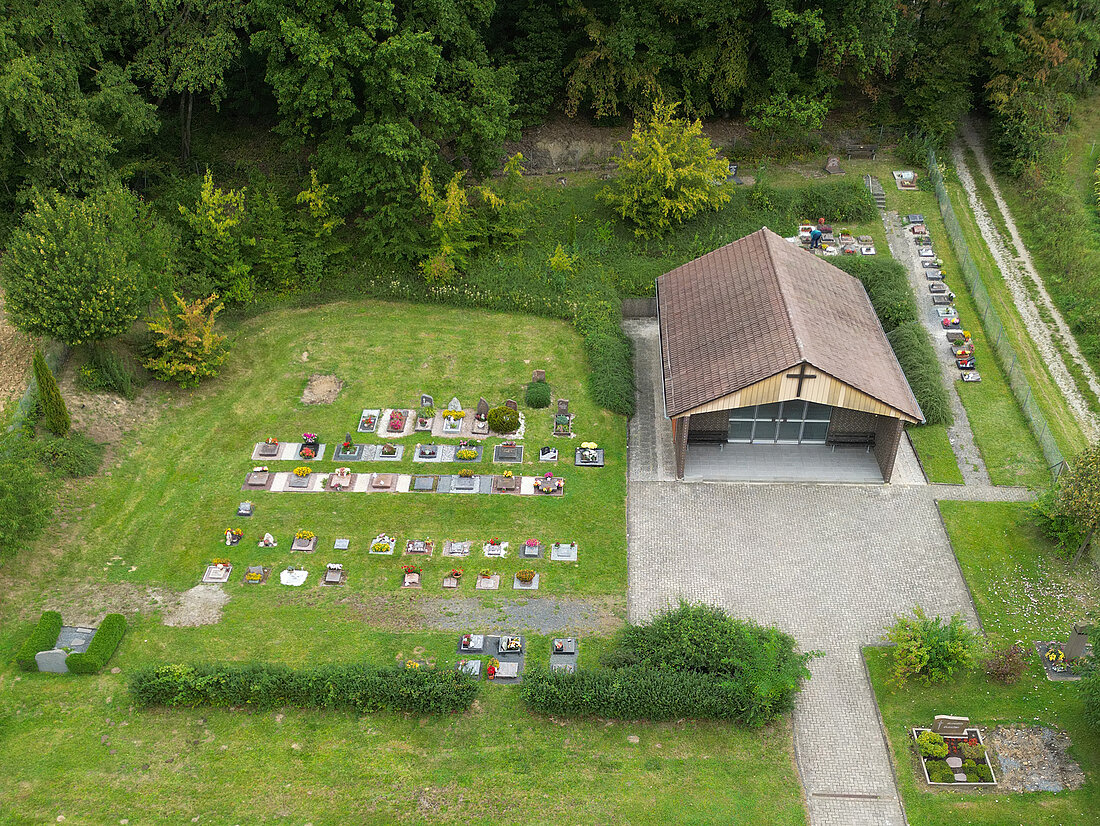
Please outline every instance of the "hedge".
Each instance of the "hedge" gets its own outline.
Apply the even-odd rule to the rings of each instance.
[[[115,613],[107,615],[99,626],[86,651],[82,653],[72,653],[66,659],[66,665],[71,672],[79,674],[92,674],[102,669],[114,654],[127,628],[127,624],[123,615]]]
[[[16,664],[25,671],[38,671],[35,655],[41,651],[50,650],[54,648],[62,627],[62,618],[60,613],[55,611],[44,611],[41,616],[34,630],[20,649],[16,657]]]
[[[170,664],[143,668],[132,677],[130,690],[136,703],[143,706],[194,707],[202,705],[221,707],[246,706],[261,709],[287,707],[345,710],[366,713],[383,710],[420,713],[446,713],[467,710],[478,694],[478,685],[472,678],[454,671],[419,668],[379,667],[363,664],[351,665],[339,664],[306,669],[295,669],[279,664],[256,663],[244,665],[218,664]]]
[[[544,381],[532,381],[526,386],[525,403],[529,408],[539,409],[549,407],[551,402],[551,390],[549,384]]]
[[[652,721],[687,718],[729,720],[752,726],[759,726],[775,715],[765,716],[758,713],[751,686],[729,679],[693,672],[680,672],[636,666],[622,669],[579,670],[571,674],[559,671],[552,672],[540,667],[529,667],[524,673],[520,696],[530,710],[547,715],[595,717]]]

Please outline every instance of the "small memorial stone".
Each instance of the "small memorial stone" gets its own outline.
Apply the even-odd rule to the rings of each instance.
[[[970,725],[970,721],[968,717],[962,717],[946,715],[936,715],[931,730],[936,733],[947,736],[963,736]]]
[[[434,489],[435,481],[435,477],[429,476],[418,476],[414,478],[413,485],[413,490],[418,491],[431,491]]]
[[[840,166],[838,157],[834,156],[829,156],[824,169],[828,174],[835,175],[844,174],[844,173]]]
[[[481,419],[487,417],[489,410],[489,403],[484,397],[480,397],[476,410],[476,416]]]
[[[350,544],[349,539],[345,538],[339,538],[335,540],[334,546],[334,550],[347,550]]]
[[[420,588],[420,573],[411,572],[404,575],[404,579],[402,587],[407,588]]]
[[[458,587],[458,579],[452,576],[448,576],[443,579],[442,583],[442,587],[448,589],[454,589]]]
[[[451,488],[455,491],[473,491],[478,482],[477,477],[471,476],[467,477],[459,476],[452,477]]]
[[[393,486],[394,480],[394,474],[382,473],[380,474],[376,474],[372,483],[372,487],[379,489],[387,489]]]
[[[569,399],[559,399],[557,403],[557,415],[569,415]]]
[[[502,444],[494,446],[494,462],[505,463],[518,463],[522,461],[523,455],[523,446],[514,444]]]
[[[288,487],[296,489],[304,489],[308,488],[310,481],[310,475],[303,476],[299,476],[292,474],[291,475],[288,482]]]
[[[578,551],[576,543],[554,543],[551,547],[551,552],[550,559],[553,561],[576,561],[578,557]]]
[[[958,757],[947,757],[945,763],[946,761],[947,766],[954,769],[958,769],[962,767],[962,759]]]
[[[573,638],[553,639],[552,646],[552,654],[558,654],[570,655],[576,653],[576,640]]]
[[[546,382],[546,371],[543,369],[537,369],[533,371],[532,378],[532,382]]]
[[[518,404],[515,400],[511,399],[507,399],[504,404],[504,406],[518,413]]]
[[[498,590],[500,577],[497,573],[489,577],[478,576],[476,583],[476,589],[481,590]]]
[[[558,449],[551,447],[545,446],[540,449],[539,457],[540,461],[556,461],[558,458]]]
[[[241,502],[238,507],[237,512],[237,516],[250,517],[253,515],[253,506],[251,502]]]
[[[460,411],[463,409],[457,397],[452,397],[447,409],[453,411]]]
[[[434,400],[432,396],[427,394],[421,394],[420,399],[420,408],[430,407],[434,407]]]
[[[465,557],[469,556],[471,545],[472,543],[468,541],[449,541],[445,543],[443,552],[444,556],[457,557]]]
[[[279,451],[279,447],[278,443],[269,443],[265,442],[260,445],[258,452],[260,456],[267,457],[273,457],[277,455]]]

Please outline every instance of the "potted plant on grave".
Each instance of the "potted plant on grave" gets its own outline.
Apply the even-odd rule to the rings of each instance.
[[[312,473],[312,469],[308,467],[304,466],[300,466],[295,468],[293,472],[294,475],[301,478],[308,477]]]
[[[375,541],[371,546],[370,551],[376,553],[384,553],[390,550],[390,543],[387,541]]]
[[[525,542],[525,546],[529,548],[537,548],[539,544],[537,539],[533,538],[528,538]]]
[[[492,680],[494,679],[500,664],[498,658],[490,658],[486,671],[488,679]]]
[[[418,574],[422,573],[422,566],[411,564],[406,564],[402,566],[404,573],[409,574]]]
[[[537,573],[531,569],[522,569],[516,573],[516,577],[519,582],[526,584],[532,582]]]
[[[273,445],[279,445],[279,440],[274,437],[268,437],[265,441],[266,444]]]
[[[479,576],[484,579],[488,579],[492,577],[492,571],[488,568],[484,568],[479,572]]]
[[[372,414],[361,416],[360,429],[367,431],[373,431],[376,425],[377,417]]]
[[[1044,659],[1049,663],[1050,670],[1058,673],[1062,673],[1068,671],[1069,667],[1065,660],[1065,655],[1061,645],[1056,643],[1049,646],[1044,655]]]
[[[295,539],[302,540],[309,540],[313,539],[317,535],[313,532],[308,530],[300,530],[295,533]]]
[[[435,407],[430,405],[420,409],[417,421],[417,426],[421,428],[425,428],[429,427],[435,416]]]
[[[458,475],[463,478],[469,478],[473,476],[473,470],[469,468],[463,468],[459,470]]]
[[[499,537],[492,537],[488,543],[492,546],[498,546],[502,543]]]
[[[503,478],[509,479],[514,477],[513,471],[509,470],[505,470],[501,473]]]
[[[237,545],[243,536],[243,530],[238,528],[230,528],[225,531],[226,545]]]
[[[250,583],[254,583],[262,581],[263,577],[263,573],[256,571],[248,571],[245,576],[245,581]]]
[[[450,572],[450,576],[455,579],[459,579],[463,574],[463,570],[458,568],[452,568]]]
[[[397,453],[397,446],[392,443],[387,443],[382,446],[381,451],[381,456],[395,456]]]
[[[230,560],[226,558],[214,558],[211,563],[214,566],[220,568],[226,567],[230,565]]]
[[[341,443],[341,447],[344,452],[348,452],[352,450],[354,446],[353,440],[347,439]]]

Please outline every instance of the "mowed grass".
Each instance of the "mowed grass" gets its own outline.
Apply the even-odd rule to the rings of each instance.
[[[491,564],[510,593],[512,572],[522,566],[516,552],[524,539],[579,542],[577,564],[538,560],[541,593],[622,593],[625,588],[625,420],[593,405],[585,387],[587,367],[577,334],[563,322],[475,310],[372,302],[345,302],[304,310],[281,310],[260,317],[236,331],[231,357],[220,377],[191,394],[162,391],[168,409],[155,421],[128,436],[117,465],[85,488],[81,526],[63,563],[67,574],[180,589],[196,584],[212,557],[230,557],[238,580],[247,565],[298,565],[319,573],[326,562],[342,562],[349,574],[348,591],[392,591],[400,585],[401,552],[407,539],[430,537],[438,546],[432,558],[423,560],[425,592],[440,592],[443,572],[456,563],[441,556],[445,539],[474,541],[459,595],[472,594],[474,572],[489,563],[480,546],[495,535],[512,544],[508,559]],[[316,432],[327,445],[325,460],[308,464],[317,474],[334,470],[333,451],[349,430],[358,442],[381,442],[376,436],[355,433],[362,409],[418,406],[421,391],[432,394],[440,411],[454,395],[471,414],[482,395],[494,406],[515,398],[526,417],[524,465],[492,464],[492,440],[485,441],[484,461],[474,465],[412,463],[415,442],[433,440],[423,433],[399,440],[406,446],[404,461],[351,463],[353,471],[447,474],[469,466],[477,473],[538,474],[550,470],[567,480],[563,497],[488,495],[241,491],[254,445],[269,436],[300,442],[302,432]],[[523,389],[534,368],[545,368],[555,398],[569,398],[577,439],[552,437],[553,409],[525,409]],[[303,405],[299,399],[312,374],[335,374],[345,385],[332,405]],[[605,447],[606,468],[574,468],[573,448],[583,440]],[[383,531],[399,540],[395,556],[367,556],[371,539]],[[290,553],[294,533],[303,528],[319,535],[316,554]],[[557,464],[537,462],[538,448],[547,443],[560,448]],[[240,526],[246,533],[239,547],[225,547],[224,530]],[[254,500],[256,515],[247,519],[234,516],[242,499]],[[255,544],[266,531],[278,539],[278,548],[260,549]],[[291,470],[302,462],[265,462],[273,470]],[[349,538],[349,551],[333,552],[335,538]]]
[[[889,668],[887,649],[864,649],[897,768],[898,779],[909,821],[915,826],[960,823],[1012,826],[1019,824],[1100,824],[1100,783],[1100,733],[1088,728],[1076,684],[1051,682],[1044,677],[1037,654],[1031,653],[1029,670],[1016,686],[1003,686],[988,680],[981,670],[948,684],[927,688],[912,685],[897,690],[887,684]],[[1026,518],[1027,505],[1013,503],[942,502],[941,513],[992,649],[1018,642],[1029,648],[1035,640],[1065,639],[1071,622],[1097,617],[1100,592],[1087,573],[1070,570]],[[1087,782],[1081,789],[1056,793],[1029,793],[932,791],[917,779],[919,768],[908,729],[930,723],[935,714],[968,715],[975,725],[990,728],[1000,725],[1044,725],[1069,733],[1074,745],[1071,752],[1086,774]]]
[[[963,484],[964,480],[944,425],[924,425],[916,427],[909,427],[906,431],[916,451],[928,480],[933,483]]]

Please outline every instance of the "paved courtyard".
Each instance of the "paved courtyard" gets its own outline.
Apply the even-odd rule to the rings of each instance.
[[[893,616],[920,604],[931,613],[946,616],[959,613],[976,626],[976,616],[935,505],[936,489],[926,485],[841,485],[690,483],[671,481],[658,390],[654,388],[656,343],[649,321],[628,325],[638,351],[639,413],[631,422],[628,510],[629,552],[628,612],[636,622],[683,598],[722,606],[733,615],[775,625],[793,634],[803,649],[825,652],[811,664],[813,676],[798,699],[794,720],[796,757],[813,826],[855,826],[905,823],[872,692],[860,654],[860,646],[878,641]],[[1024,497],[1025,492],[1003,491],[1004,498]]]

